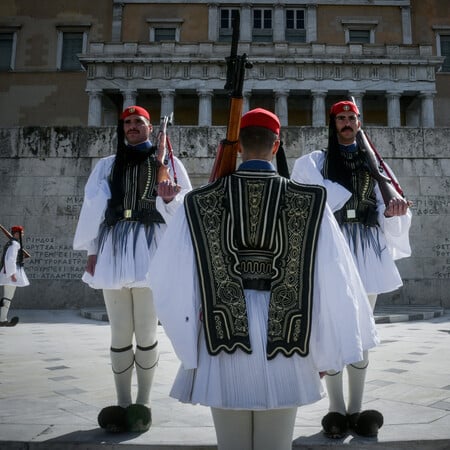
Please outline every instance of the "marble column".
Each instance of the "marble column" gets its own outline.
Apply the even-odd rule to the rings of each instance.
[[[102,116],[102,90],[88,90],[89,103],[88,110],[88,126],[101,126]]]
[[[199,109],[198,122],[198,126],[211,126],[212,122],[212,104],[213,90],[198,89],[197,93],[199,97]]]
[[[325,99],[328,91],[312,91],[312,98],[313,102],[312,113],[312,126],[317,127],[321,127],[326,125]]]
[[[275,4],[274,9],[273,32],[273,42],[281,42],[285,41],[285,31],[286,27],[285,22],[285,9],[284,5],[279,4]]]
[[[317,5],[308,5],[306,11],[306,43],[317,41]]]
[[[161,89],[160,88],[159,93],[161,97],[161,102],[160,115],[163,116],[167,116],[171,114],[174,110],[175,89]]]
[[[214,42],[218,41],[219,33],[219,8],[217,3],[208,5],[208,40]]]
[[[243,114],[249,111],[250,109],[250,105],[251,91],[247,91],[243,93]]]
[[[250,5],[241,4],[241,8],[240,17],[241,21],[240,26],[240,42],[252,42],[252,10]]]
[[[137,93],[137,91],[132,89],[128,89],[130,90],[126,90],[122,91],[123,101],[123,110],[130,106],[136,105]]]
[[[360,113],[360,120],[364,126],[363,115],[363,97],[364,93],[360,91],[349,91],[349,97],[353,97],[354,101],[356,104]]]
[[[386,92],[387,104],[388,127],[401,127],[400,106],[400,102],[401,92]]]
[[[435,123],[434,116],[434,102],[433,97],[434,99],[435,92],[429,92],[425,93],[420,93],[421,103],[421,127],[434,127]]]
[[[402,31],[402,36],[403,44],[412,44],[412,38],[411,15],[411,7],[409,6],[402,6],[401,9]]]
[[[281,126],[288,126],[288,100],[289,90],[278,90],[274,92],[275,96],[275,113],[278,117],[280,121]]]

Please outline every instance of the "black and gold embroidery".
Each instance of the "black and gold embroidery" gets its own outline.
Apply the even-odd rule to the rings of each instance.
[[[308,354],[312,307],[314,260],[319,228],[326,198],[325,190],[321,187],[300,185],[270,173],[238,172],[189,194],[185,197],[185,206],[196,257],[201,291],[205,333],[209,352],[214,355],[221,351],[232,352],[239,348],[246,352],[251,352],[244,292],[244,288],[270,290],[271,296],[269,309],[267,355],[270,360],[280,352],[287,356],[297,353],[304,355]]]

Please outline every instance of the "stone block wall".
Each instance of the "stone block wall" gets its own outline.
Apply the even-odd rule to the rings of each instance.
[[[72,250],[72,241],[83,198],[84,186],[93,167],[99,158],[115,152],[115,128],[73,127],[43,128],[30,127],[0,129],[0,223],[7,228],[15,224],[22,224],[25,228],[24,246],[33,256],[26,263],[26,270],[31,282],[29,287],[18,289],[14,301],[14,308],[75,308],[103,305],[101,292],[88,288],[80,279],[84,269],[86,254]],[[397,291],[380,296],[380,304],[424,304],[450,307],[450,219],[450,128],[367,128],[370,138],[396,174],[408,198],[412,201],[413,223],[411,233],[413,256],[397,262],[405,285]],[[218,143],[225,135],[225,127],[170,127],[169,134],[175,153],[185,164],[194,186],[199,186],[207,182],[213,162]],[[298,156],[325,146],[327,142],[327,128],[299,127],[287,127],[281,132],[290,170]],[[0,235],[0,244],[6,243],[6,238]]]

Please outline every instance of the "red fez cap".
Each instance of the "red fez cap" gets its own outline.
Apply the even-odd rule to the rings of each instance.
[[[335,115],[336,115],[342,112],[349,112],[349,111],[353,112],[358,115],[360,114],[358,108],[356,104],[350,101],[342,101],[337,103],[336,103],[331,107],[330,114]]]
[[[257,108],[248,112],[242,116],[240,126],[241,129],[252,126],[256,126],[266,128],[278,135],[280,131],[280,123],[278,117],[273,113],[269,111],[262,108]]]
[[[23,227],[23,226],[16,225],[11,227],[11,233],[13,234],[17,232],[22,232],[24,228]]]
[[[131,115],[137,115],[142,116],[146,118],[150,121],[150,116],[149,112],[145,109],[139,106],[129,106],[122,112],[121,117],[122,120]]]

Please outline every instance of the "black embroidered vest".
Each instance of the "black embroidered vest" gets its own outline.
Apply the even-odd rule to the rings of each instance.
[[[374,188],[375,182],[368,169],[364,155],[359,150],[354,153],[344,151],[340,152],[339,167],[331,167],[332,163],[327,152],[322,172],[323,176],[341,184],[353,194],[347,202],[340,210],[335,212],[335,216],[339,224],[347,222],[357,223],[361,223],[369,227],[378,225],[377,204]]]
[[[202,299],[203,321],[208,350],[213,356],[221,351],[232,353],[238,348],[251,354],[244,288],[267,290],[271,291],[268,322],[267,359],[272,359],[279,353],[289,356],[297,353],[304,357],[308,354],[311,328],[315,253],[320,225],[326,200],[326,191],[323,187],[301,185],[269,172],[239,171],[230,176],[222,178],[211,184],[191,192],[185,196],[185,207],[196,257]]]
[[[156,196],[155,192],[157,180],[157,164],[153,155],[150,155],[139,163],[130,164],[126,164],[122,178],[122,189],[123,193],[122,204],[114,207],[109,204],[105,215],[106,223],[111,226],[120,220],[133,221],[137,221],[145,224],[158,223],[164,223],[164,219],[156,208]],[[111,173],[110,183],[114,182],[113,177],[114,169]]]

